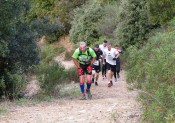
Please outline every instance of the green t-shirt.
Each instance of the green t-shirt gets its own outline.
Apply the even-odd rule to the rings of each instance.
[[[81,52],[79,48],[77,48],[73,54],[72,57],[73,58],[77,59],[80,64],[90,64],[91,60],[91,59],[96,57],[96,55],[93,49],[91,48],[86,49],[86,51],[85,52]],[[88,56],[88,52],[89,50],[89,54]]]

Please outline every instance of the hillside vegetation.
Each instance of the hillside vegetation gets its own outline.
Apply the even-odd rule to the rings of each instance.
[[[59,92],[59,85],[65,82],[70,82],[72,79],[68,77],[77,77],[76,70],[75,68],[69,71],[65,70],[64,66],[59,63],[53,62],[54,57],[67,50],[60,46],[56,48],[49,44],[59,40],[60,36],[69,35],[71,41],[77,46],[78,42],[83,40],[86,41],[89,46],[99,43],[106,39],[112,44],[119,44],[121,48],[125,50],[125,56],[121,59],[125,62],[127,73],[127,80],[134,85],[133,87],[141,90],[140,98],[143,103],[144,109],[143,120],[149,122],[175,122],[175,74],[174,69],[175,52],[174,48],[175,36],[175,0],[75,0],[71,1],[67,0],[61,0],[57,1],[53,0],[1,0],[0,3],[0,82],[0,99],[16,99],[20,97],[25,87],[28,75],[37,75],[42,88],[41,89],[42,94],[56,97]],[[46,37],[47,46],[43,49],[37,46],[37,42],[42,36]],[[57,76],[59,70],[63,71],[63,75]],[[66,54],[67,57],[71,56],[71,52],[70,54]],[[51,82],[49,86],[45,85],[49,82]]]
[[[136,47],[132,47],[128,50],[129,54],[128,52],[129,57],[127,59],[128,63],[127,68],[128,72],[127,77],[128,82],[136,82],[135,87],[143,90],[144,92],[140,95],[145,109],[145,114],[144,112],[145,119],[149,121],[150,122],[174,122],[175,120],[175,113],[174,115],[175,109],[175,92],[175,63],[175,28],[174,23],[175,25],[175,19],[173,19],[167,28],[167,29],[157,33],[150,37],[148,43],[141,49],[137,49]]]

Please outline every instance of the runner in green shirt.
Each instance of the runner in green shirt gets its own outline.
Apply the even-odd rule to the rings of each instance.
[[[96,58],[96,55],[93,49],[88,47],[87,47],[85,42],[80,42],[80,47],[76,49],[72,56],[74,64],[75,64],[78,69],[78,72],[80,80],[80,87],[82,94],[82,98],[80,99],[86,99],[84,88],[84,74],[86,74],[87,82],[87,87],[86,92],[88,96],[89,99],[93,98],[92,97],[90,90],[91,84],[92,67],[92,66]]]

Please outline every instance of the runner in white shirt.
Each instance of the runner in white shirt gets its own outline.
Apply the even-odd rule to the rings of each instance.
[[[114,48],[112,48],[111,44],[108,44],[108,49],[104,51],[103,58],[106,57],[106,64],[108,72],[108,81],[109,79],[108,87],[111,87],[113,85],[112,78],[114,74],[115,71],[116,73],[116,60],[119,56],[119,52]],[[102,63],[105,64],[105,62]]]
[[[102,74],[103,80],[105,76],[106,78],[106,68],[107,70],[106,61],[106,57],[104,56],[104,60],[105,64],[103,64],[102,69]],[[99,47],[103,53],[104,54],[104,51],[108,49],[107,46],[107,41],[105,40],[104,39],[103,44],[99,45]]]

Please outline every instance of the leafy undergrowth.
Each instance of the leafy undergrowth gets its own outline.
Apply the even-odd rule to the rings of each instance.
[[[7,113],[7,109],[3,107],[1,107],[0,110],[0,115],[2,115]]]
[[[141,89],[143,93],[140,94],[141,100],[144,106],[144,115],[143,120],[150,122],[158,123],[163,122],[175,122],[175,67],[175,28],[174,30],[175,19],[171,21],[171,26],[169,27],[168,28],[166,32],[157,33],[156,35],[150,38],[148,43],[141,49],[136,49],[138,48],[132,47],[128,50],[128,58],[127,60],[128,64],[127,68],[128,70],[127,77],[127,81],[130,82],[135,82],[135,87]]]

